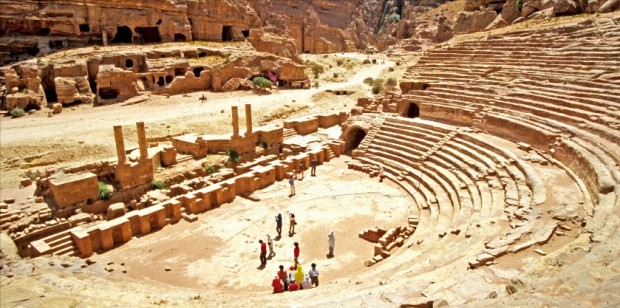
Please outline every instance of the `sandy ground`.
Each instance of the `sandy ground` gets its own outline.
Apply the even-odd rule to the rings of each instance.
[[[321,274],[321,283],[326,284],[338,277],[352,277],[365,270],[364,261],[373,257],[373,244],[357,237],[359,232],[370,227],[390,227],[406,224],[406,218],[413,203],[408,195],[394,184],[381,183],[359,172],[347,169],[345,162],[349,157],[343,156],[318,167],[316,177],[309,176],[307,171],[303,180],[297,182],[297,195],[288,198],[289,188],[287,182],[279,182],[263,190],[255,192],[251,197],[261,201],[252,201],[238,197],[233,202],[199,215],[199,221],[192,223],[183,221],[148,235],[133,239],[122,246],[91,258],[101,263],[126,264],[122,267],[130,277],[142,280],[153,280],[173,285],[203,290],[215,288],[241,292],[271,292],[270,283],[278,269],[278,265],[283,265],[288,269],[293,263],[293,242],[299,242],[301,253],[299,260],[307,272],[314,261]],[[266,234],[276,237],[275,216],[278,212],[284,216],[283,237],[274,241],[274,256],[270,257],[266,269],[259,269],[259,239],[266,241]],[[336,239],[335,258],[327,258],[327,235],[331,229],[335,232]],[[298,222],[294,236],[288,235],[289,222],[287,218],[289,213],[295,213]],[[165,271],[166,266],[172,270]]]

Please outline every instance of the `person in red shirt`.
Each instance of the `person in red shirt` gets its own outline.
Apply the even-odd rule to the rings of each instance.
[[[289,286],[289,291],[295,291],[299,290],[299,285],[294,281],[293,280]]]
[[[288,279],[288,274],[284,270],[284,266],[280,264],[279,269],[280,269],[277,273],[278,276],[282,282],[284,286],[284,291],[288,291],[288,284],[289,286]]]
[[[261,247],[260,257],[261,265],[260,267],[265,267],[267,262],[266,253],[267,255],[267,245],[261,240],[259,240]]]
[[[299,264],[298,259],[300,252],[300,250],[298,242],[294,242],[294,259],[295,265]]]
[[[284,291],[283,288],[280,278],[277,276],[276,275],[272,282],[273,292],[276,293],[280,293]]]

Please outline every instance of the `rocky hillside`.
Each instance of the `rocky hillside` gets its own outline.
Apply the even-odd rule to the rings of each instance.
[[[394,45],[404,46],[406,50],[416,50],[425,45],[447,41],[454,34],[467,33],[505,26],[528,19],[539,19],[574,14],[604,12],[619,9],[620,0],[350,0],[166,0],[158,1],[136,0],[123,1],[115,0],[53,1],[49,0],[31,1],[3,0],[0,15],[0,65],[48,53],[59,49],[91,45],[124,44],[137,44],[182,41],[249,41],[259,51],[268,52],[298,60],[297,53],[329,53],[345,51],[363,50],[370,46],[376,46],[381,50]]]

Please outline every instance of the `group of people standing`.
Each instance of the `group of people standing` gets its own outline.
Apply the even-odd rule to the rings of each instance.
[[[290,192],[289,197],[291,197],[295,195],[296,194],[295,183],[296,180],[303,180],[304,178],[304,166],[303,162],[300,162],[300,163],[296,173],[295,171],[290,177],[288,181],[290,186]],[[311,172],[311,176],[316,176],[316,168],[319,162],[315,159],[317,158],[312,158],[310,162]]]
[[[280,293],[286,291],[295,291],[319,286],[319,272],[316,267],[316,263],[311,263],[311,268],[308,273],[304,273],[302,266],[299,262],[300,250],[300,246],[298,242],[294,242],[293,256],[294,265],[290,267],[288,272],[286,272],[283,265],[279,265],[279,270],[272,281],[273,293]],[[261,252],[260,257],[262,269],[266,266],[267,258],[267,247],[269,247],[269,256],[274,255],[271,236],[267,235],[267,243],[264,243],[262,239],[259,242],[261,246]],[[303,180],[304,163],[300,163],[297,171],[290,176],[289,181],[291,190],[289,197],[296,195],[295,186],[295,179]],[[330,231],[328,235],[328,243],[329,251],[327,257],[331,259],[334,255],[335,238],[334,232]],[[275,216],[277,237],[276,240],[281,238],[283,223],[283,218],[281,212]],[[295,233],[295,228],[297,221],[294,213],[289,213],[289,236],[292,237]],[[316,168],[318,164],[316,159],[312,158],[310,162],[311,172],[311,176],[316,176]]]
[[[311,267],[308,273],[304,273],[303,269],[301,264],[296,263],[296,265],[290,267],[288,273],[284,270],[284,266],[280,264],[277,274],[272,281],[273,293],[280,293],[287,291],[307,290],[319,286],[319,272],[316,268],[316,264],[312,262]]]

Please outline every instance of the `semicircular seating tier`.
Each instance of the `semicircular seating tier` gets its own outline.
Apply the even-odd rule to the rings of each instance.
[[[486,264],[507,253],[515,253],[549,241],[552,236],[562,236],[567,212],[575,224],[589,232],[592,241],[602,241],[618,230],[617,216],[620,212],[620,43],[620,17],[611,17],[560,26],[489,35],[469,40],[455,40],[424,53],[416,63],[408,68],[401,84],[404,94],[398,97],[376,99],[383,111],[397,116],[379,116],[353,156],[367,165],[383,167],[387,177],[397,183],[412,196],[416,206],[410,211],[420,219],[413,238],[417,240],[418,248],[402,257],[433,256],[433,262],[421,262],[410,270],[418,273],[438,268],[441,263],[467,264],[470,268]],[[409,119],[406,111],[412,104],[416,105],[420,118]],[[437,245],[447,248],[437,253]]]

